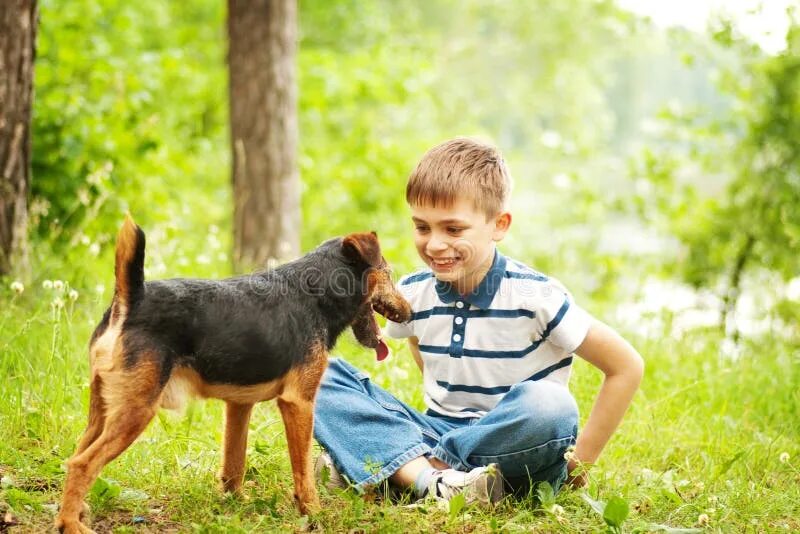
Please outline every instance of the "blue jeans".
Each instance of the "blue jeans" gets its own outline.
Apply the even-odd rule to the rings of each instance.
[[[459,419],[441,416],[430,412],[420,413],[372,383],[367,375],[343,360],[333,357],[324,376],[316,399],[314,433],[317,440],[329,453],[337,469],[350,480],[357,489],[363,489],[387,479],[402,466],[420,456],[434,457],[456,469],[465,471],[492,463],[498,464],[510,490],[518,492],[527,491],[531,482],[548,481],[557,491],[567,476],[564,453],[576,440],[578,413],[574,399],[566,388],[548,381],[524,382],[515,385],[490,412],[480,418]]]

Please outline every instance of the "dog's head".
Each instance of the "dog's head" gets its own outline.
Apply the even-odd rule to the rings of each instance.
[[[382,255],[376,232],[350,234],[343,239],[342,244],[343,252],[351,261],[363,264],[366,268],[362,284],[363,302],[351,325],[357,340],[363,345],[376,350],[378,360],[383,360],[388,354],[388,349],[381,337],[379,328],[374,317],[373,311],[395,322],[407,322],[411,316],[411,309],[409,304],[397,290],[391,278],[391,269]]]

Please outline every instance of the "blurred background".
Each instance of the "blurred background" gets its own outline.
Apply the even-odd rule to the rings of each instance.
[[[424,151],[448,137],[473,134],[498,144],[514,174],[513,229],[503,247],[505,252],[560,278],[595,313],[639,329],[664,328],[662,310],[668,310],[672,328],[720,327],[734,342],[738,335],[772,332],[796,337],[800,219],[800,161],[799,34],[797,16],[790,1],[671,2],[566,0],[562,2],[375,2],[298,2],[297,13],[278,21],[296,33],[294,106],[286,112],[299,127],[280,148],[291,169],[254,179],[294,181],[294,189],[269,205],[290,215],[284,222],[258,227],[265,242],[285,233],[282,252],[266,254],[279,260],[310,248],[332,235],[375,228],[399,274],[416,267],[404,194],[405,179]],[[251,30],[226,26],[226,6],[219,0],[183,2],[41,1],[35,66],[26,258],[5,271],[33,283],[68,271],[73,285],[96,294],[97,266],[109,266],[114,234],[124,212],[130,211],[148,233],[148,277],[228,275],[244,254],[235,239],[234,196],[228,98],[227,36]]]

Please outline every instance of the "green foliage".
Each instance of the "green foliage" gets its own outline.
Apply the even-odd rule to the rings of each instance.
[[[89,492],[89,496],[93,503],[97,505],[104,506],[110,505],[113,501],[119,497],[123,489],[114,481],[99,477],[97,477]]]
[[[729,105],[723,114],[710,115],[703,110],[665,111],[661,116],[671,127],[667,143],[659,149],[646,149],[632,172],[650,185],[632,199],[637,210],[644,217],[680,239],[687,251],[677,262],[687,281],[695,285],[714,288],[721,285],[727,290],[737,292],[743,270],[761,268],[777,273],[785,280],[795,276],[800,268],[800,261],[794,251],[800,242],[800,212],[796,209],[800,191],[800,149],[795,141],[800,135],[800,20],[794,15],[786,37],[787,48],[771,57],[737,34],[730,23],[723,24],[712,36],[723,49],[713,53],[723,67],[718,76],[720,90],[728,97]],[[728,61],[732,55],[738,58],[737,62]]]
[[[38,236],[54,246],[57,252],[86,256],[92,243],[102,248],[110,243],[124,212],[129,210],[147,228],[151,222],[165,222],[187,234],[201,224],[224,225],[228,219],[230,195],[226,186],[227,166],[225,75],[223,64],[222,3],[215,1],[176,3],[81,0],[72,3],[43,1],[35,73],[32,203],[33,228]]]
[[[621,532],[622,528],[622,525],[628,516],[629,512],[629,506],[627,501],[623,498],[619,496],[613,496],[606,504],[603,513],[603,519],[612,531]]]
[[[457,494],[450,499],[448,506],[449,520],[452,522],[457,518],[464,508],[466,504],[466,497],[462,494]]]

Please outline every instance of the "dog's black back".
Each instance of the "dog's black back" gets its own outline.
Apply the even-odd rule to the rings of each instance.
[[[247,385],[268,382],[284,375],[290,368],[303,362],[312,343],[321,342],[329,349],[355,316],[365,297],[364,278],[369,265],[342,253],[342,238],[327,241],[306,256],[271,270],[222,280],[172,279],[145,282],[140,300],[130,303],[123,326],[124,352],[130,360],[156,353],[165,383],[175,365],[191,367],[208,383]],[[105,329],[111,311],[110,307],[95,336]],[[134,366],[138,361],[126,361],[126,365]]]

